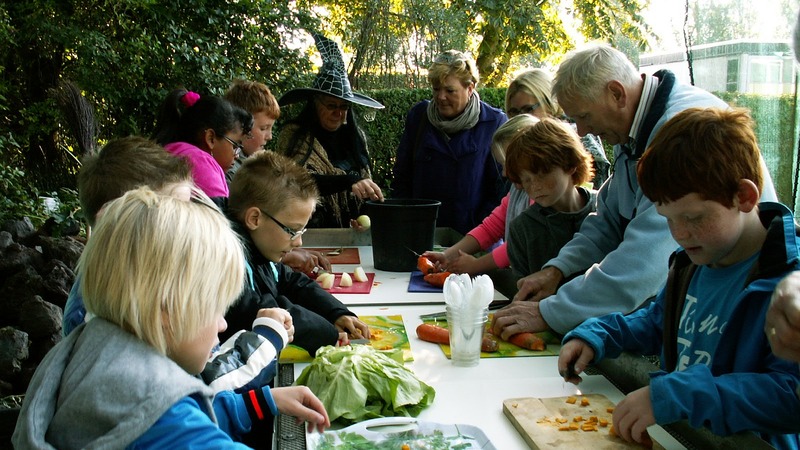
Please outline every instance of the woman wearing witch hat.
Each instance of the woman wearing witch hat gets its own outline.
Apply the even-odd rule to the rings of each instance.
[[[360,208],[365,200],[383,201],[382,189],[371,179],[370,163],[365,134],[357,125],[352,109],[353,104],[381,110],[383,105],[366,96],[353,92],[346,74],[341,52],[335,42],[317,34],[313,37],[324,62],[311,88],[292,89],[278,100],[281,106],[306,100],[305,107],[300,114],[285,125],[278,138],[277,151],[290,157],[305,167],[313,176],[320,190],[320,201],[307,227],[326,227],[330,228],[357,227],[354,219],[360,214]]]

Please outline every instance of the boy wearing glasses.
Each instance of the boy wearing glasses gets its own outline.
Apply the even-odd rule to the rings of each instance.
[[[308,351],[312,356],[322,346],[348,342],[350,338],[369,338],[369,328],[332,295],[303,273],[296,272],[280,262],[285,256],[302,245],[302,234],[316,207],[319,192],[312,176],[303,168],[287,157],[271,152],[259,152],[246,160],[231,182],[228,211],[236,229],[244,239],[250,272],[248,279],[250,286],[225,314],[230,330],[236,330],[251,322],[258,309],[274,307],[286,308],[290,313],[295,327],[294,344]]]

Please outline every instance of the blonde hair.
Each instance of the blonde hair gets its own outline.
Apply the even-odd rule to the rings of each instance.
[[[78,267],[86,309],[96,316],[116,324],[166,355],[173,344],[191,340],[204,328],[221,316],[238,296],[243,286],[245,271],[245,261],[241,242],[219,210],[203,202],[189,202],[166,195],[157,194],[146,186],[127,192],[121,197],[109,203],[98,220],[97,225],[80,258]]]
[[[428,80],[431,85],[435,87],[444,83],[444,81],[448,76],[453,75],[459,80],[464,87],[469,86],[472,82],[476,87],[480,79],[476,63],[470,56],[462,52],[455,50],[448,50],[435,58],[428,71]]]
[[[254,206],[258,207],[271,214],[276,214],[283,209],[293,200],[318,199],[319,191],[315,181],[308,171],[289,157],[270,151],[257,153],[247,158],[232,180],[230,187],[228,209],[233,216],[241,220],[247,209]]]
[[[641,79],[639,72],[626,55],[606,44],[593,44],[583,49],[569,53],[559,67],[556,73],[552,89],[553,96],[559,101],[565,98],[581,100],[594,103],[600,100],[604,94],[609,82],[617,81],[629,89],[635,86]]]
[[[545,70],[536,68],[525,71],[516,76],[509,85],[506,92],[505,101],[505,110],[509,111],[509,102],[517,93],[522,92],[535,98],[546,115],[553,117],[560,117],[563,113],[560,108],[554,100],[551,93],[552,82],[552,78]]]
[[[511,118],[498,127],[492,137],[491,147],[492,155],[499,164],[505,164],[506,154],[506,149],[508,145],[518,133],[536,124],[539,120],[538,118],[529,114],[521,114]]]

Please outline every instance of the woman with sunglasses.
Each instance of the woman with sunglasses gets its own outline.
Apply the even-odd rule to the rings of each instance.
[[[225,174],[241,151],[243,138],[249,133],[254,121],[251,114],[220,97],[212,96],[201,96],[185,89],[176,89],[168,94],[159,111],[154,139],[170,153],[187,159],[191,166],[193,179],[196,185],[211,198],[227,198],[229,194]]]
[[[451,49],[436,57],[428,72],[428,80],[432,86],[433,98],[414,105],[407,116],[405,129],[398,148],[392,187],[392,197],[433,199],[441,201],[436,226],[452,228],[464,235],[476,226],[497,207],[508,189],[503,182],[500,165],[492,158],[491,143],[493,133],[508,119],[502,111],[481,101],[476,89],[479,77],[475,62],[464,53]]]
[[[320,201],[308,225],[313,228],[360,228],[354,219],[359,216],[364,201],[369,200],[383,201],[383,191],[371,178],[371,165],[365,133],[357,126],[353,104],[375,109],[385,108],[382,104],[366,96],[352,91],[344,66],[340,50],[335,42],[320,35],[314,35],[316,45],[322,57],[323,64],[311,87],[294,89],[281,96],[278,103],[282,106],[305,101],[305,106],[298,116],[287,123],[278,136],[277,151],[291,158],[310,172],[316,181],[320,194]]]

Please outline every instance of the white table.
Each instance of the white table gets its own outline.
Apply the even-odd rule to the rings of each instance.
[[[418,419],[442,423],[470,424],[482,428],[497,449],[510,450],[530,448],[503,412],[502,401],[509,398],[528,397],[561,397],[580,393],[585,394],[593,393],[602,394],[615,403],[623,399],[623,394],[601,375],[583,375],[584,380],[579,387],[565,382],[558,374],[555,356],[529,357],[485,358],[475,367],[457,367],[451,364],[438,345],[419,340],[414,331],[421,322],[420,315],[443,311],[443,295],[437,294],[407,293],[409,274],[375,271],[372,265],[372,256],[369,247],[359,247],[361,266],[368,272],[376,272],[376,280],[382,284],[373,288],[370,294],[336,295],[355,313],[362,316],[402,315],[414,360],[406,365],[436,390],[435,401],[419,415]],[[685,448],[658,425],[649,430],[652,437],[669,449]],[[358,265],[337,265],[333,267],[334,272],[351,271]],[[295,363],[295,378],[308,365]]]

